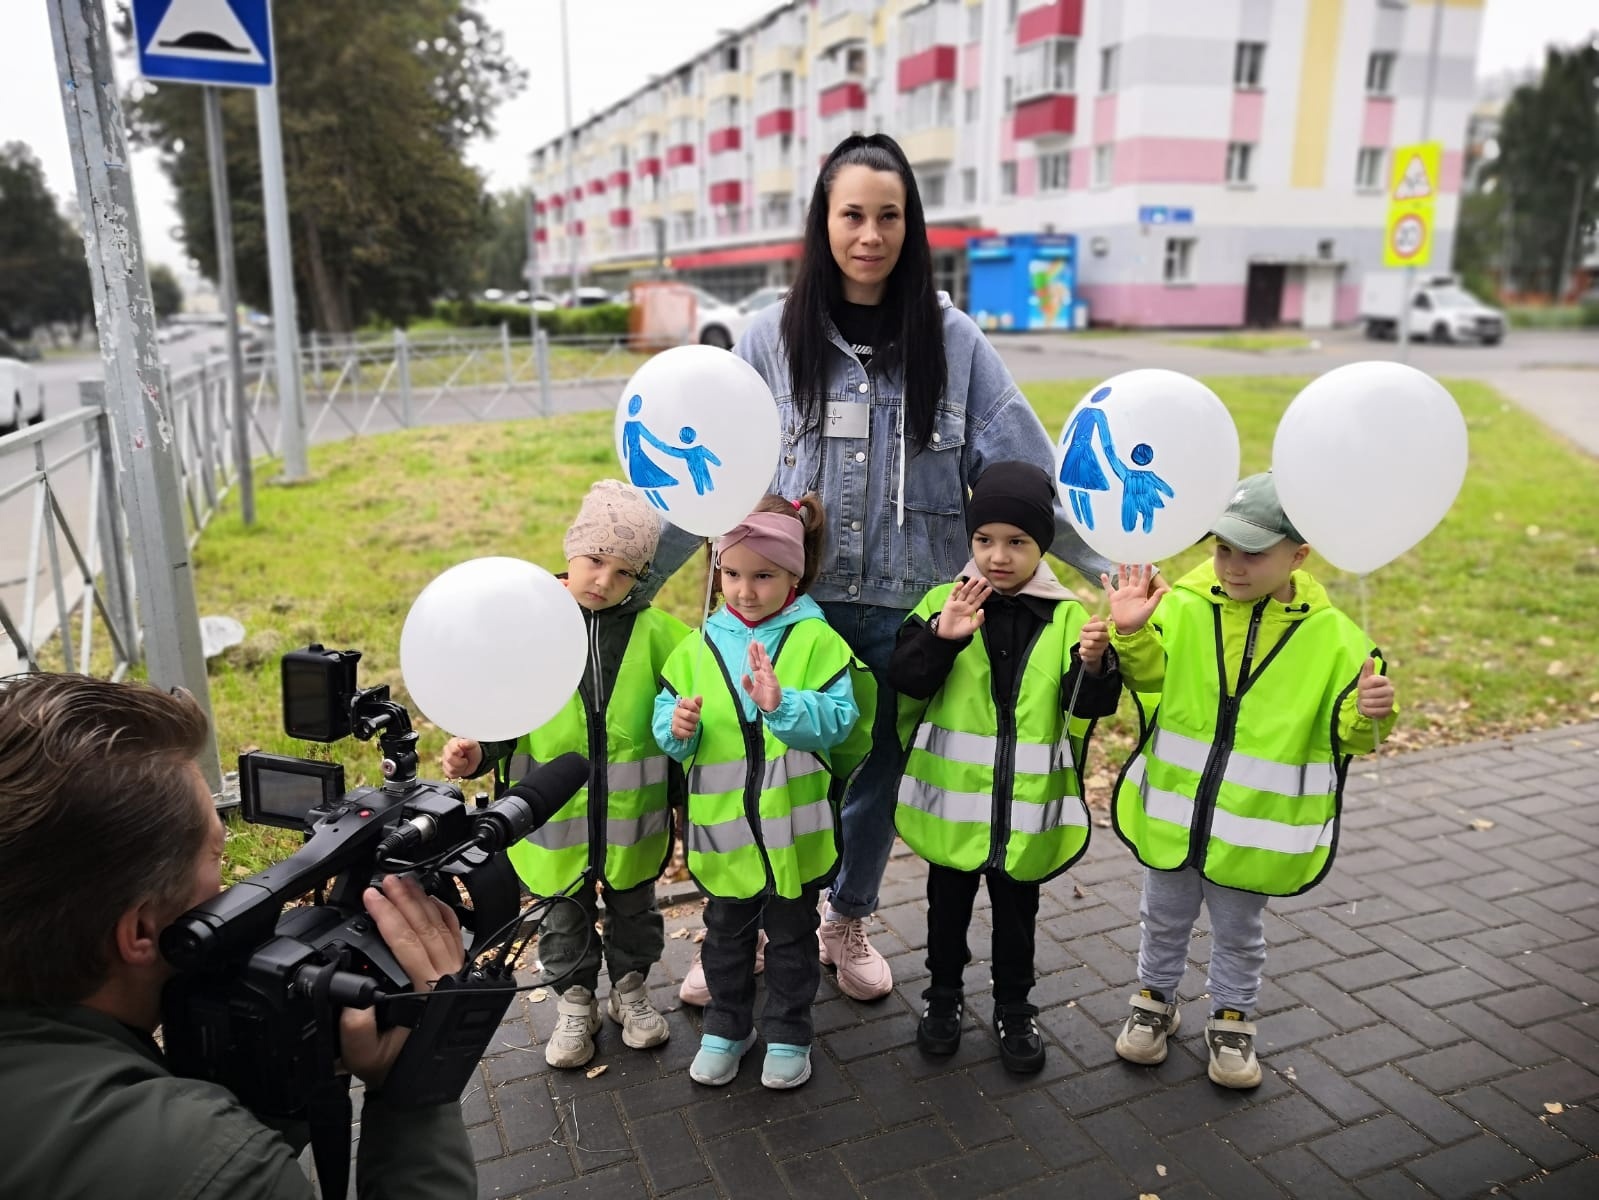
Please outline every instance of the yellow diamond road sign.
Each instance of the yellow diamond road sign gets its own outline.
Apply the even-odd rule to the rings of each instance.
[[[1438,191],[1442,150],[1440,142],[1428,142],[1397,147],[1393,153],[1391,176],[1388,192],[1389,202],[1385,224],[1384,265],[1390,267],[1415,267],[1428,265],[1431,255],[1433,239],[1434,201]]]

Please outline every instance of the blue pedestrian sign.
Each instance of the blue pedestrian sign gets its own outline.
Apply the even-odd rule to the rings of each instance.
[[[1192,224],[1194,220],[1194,210],[1190,207],[1142,206],[1139,209],[1138,222],[1143,225],[1172,224]]]
[[[160,82],[180,82],[226,86],[269,87],[275,83],[269,0],[132,0],[132,15],[140,72],[147,79]]]

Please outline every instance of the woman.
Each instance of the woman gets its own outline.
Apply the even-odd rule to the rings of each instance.
[[[923,208],[910,164],[893,138],[880,134],[845,138],[824,162],[812,194],[795,281],[784,304],[762,310],[733,350],[763,376],[777,401],[782,441],[772,492],[790,497],[819,492],[830,522],[821,567],[811,591],[832,626],[872,670],[880,687],[872,752],[846,794],[841,821],[842,855],[820,930],[821,960],[837,967],[840,989],[857,1000],[877,999],[892,990],[892,971],[866,938],[862,921],[873,913],[894,835],[895,792],[903,761],[895,733],[895,698],[887,683],[887,668],[903,618],[933,586],[953,580],[968,558],[963,510],[971,481],[991,462],[1024,459],[1055,476],[1052,442],[979,327],[934,286]],[[1079,541],[1057,500],[1055,553],[1093,581],[1110,566]],[[656,560],[669,575],[699,541],[671,529]]]

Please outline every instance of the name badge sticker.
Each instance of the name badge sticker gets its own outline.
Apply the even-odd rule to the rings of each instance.
[[[866,438],[869,433],[869,405],[864,403],[831,401],[826,404],[824,427],[824,437]]]

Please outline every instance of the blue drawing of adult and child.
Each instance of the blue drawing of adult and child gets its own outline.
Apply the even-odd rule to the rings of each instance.
[[[623,426],[623,458],[631,483],[645,493],[651,503],[663,511],[670,511],[670,506],[661,495],[661,489],[678,486],[682,481],[656,462],[645,449],[644,443],[665,455],[683,460],[697,496],[703,496],[714,489],[710,466],[719,466],[723,463],[706,445],[696,443],[698,435],[694,427],[685,425],[678,431],[679,445],[668,444],[650,430],[639,417],[643,404],[642,396],[635,394],[628,401],[627,412],[630,419]]]
[[[1066,487],[1073,516],[1084,528],[1095,529],[1092,492],[1109,490],[1109,483],[1093,445],[1097,435],[1107,464],[1122,485],[1121,525],[1125,532],[1131,532],[1141,523],[1141,532],[1151,533],[1156,510],[1165,507],[1164,497],[1176,497],[1170,485],[1152,470],[1145,469],[1154,459],[1154,449],[1143,441],[1134,446],[1129,456],[1134,467],[1130,467],[1117,456],[1105,411],[1099,406],[1111,395],[1111,387],[1102,387],[1089,396],[1089,404],[1078,411],[1062,437],[1066,444],[1058,480]]]

